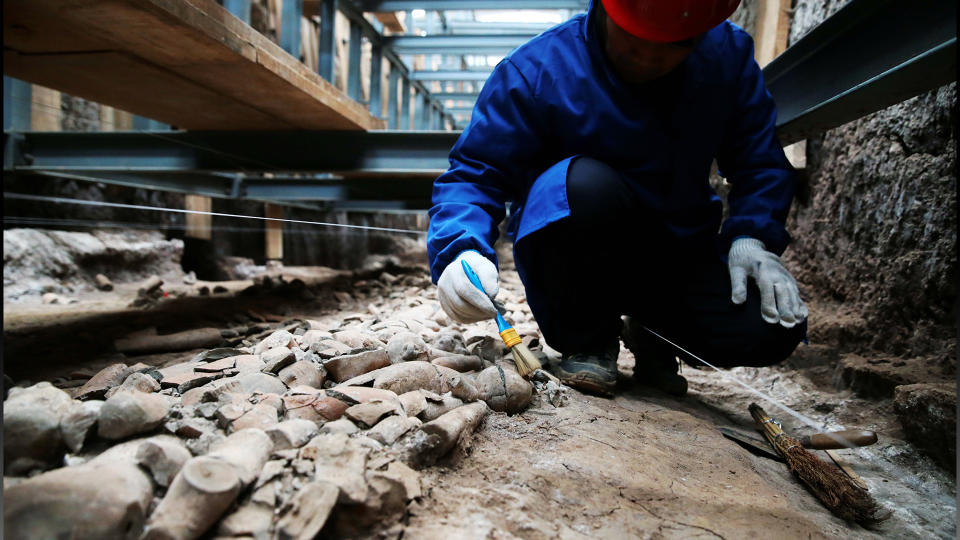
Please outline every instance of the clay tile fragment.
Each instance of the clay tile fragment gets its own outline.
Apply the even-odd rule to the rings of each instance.
[[[101,370],[82,386],[75,394],[76,398],[81,400],[92,399],[104,399],[106,393],[109,389],[119,385],[123,382],[128,372],[127,364],[117,363],[106,367]]]
[[[366,351],[356,354],[339,356],[331,359],[325,362],[324,366],[330,375],[331,379],[339,383],[380,368],[390,365],[390,358],[385,349],[378,349],[370,351]]]

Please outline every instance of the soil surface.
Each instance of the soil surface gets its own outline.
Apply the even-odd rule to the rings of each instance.
[[[691,389],[685,398],[674,398],[632,382],[633,355],[622,349],[619,360],[622,379],[615,399],[593,397],[567,388],[565,403],[557,408],[540,394],[529,409],[515,416],[492,412],[474,436],[444,461],[423,471],[423,496],[413,500],[402,517],[377,524],[359,537],[450,538],[707,538],[776,537],[793,538],[956,537],[954,478],[908,442],[895,414],[892,396],[863,398],[855,389],[835,387],[850,360],[826,345],[802,346],[785,364],[770,368],[738,368],[720,373],[683,367]],[[332,320],[377,312],[381,300],[350,292],[363,275],[320,269],[279,269],[288,284],[295,277],[309,284],[296,294],[282,288],[253,287],[253,282],[177,284],[186,294],[146,309],[127,308],[136,287],[80,296],[80,303],[63,306],[4,305],[7,374],[16,382],[47,380],[63,383],[77,370],[93,371],[119,360],[109,349],[112,338],[145,326],[178,330],[191,326],[212,326],[228,330],[242,324],[277,328],[283,320],[299,317]],[[881,440],[872,447],[838,452],[867,484],[873,496],[893,514],[875,531],[836,518],[791,475],[785,464],[753,454],[720,434],[718,425],[756,434],[746,406],[756,400],[793,435],[846,428],[876,430]],[[507,253],[501,255],[502,297],[523,304],[516,317],[530,317],[522,301],[522,288]],[[760,399],[728,378],[732,376],[764,391],[815,422],[815,430]],[[166,366],[190,360],[199,350],[118,358],[121,362]],[[811,301],[811,319],[828,326],[835,313]],[[429,277],[425,268],[406,267],[389,269],[422,280]],[[228,291],[199,297],[198,287],[224,285]],[[83,341],[76,328],[102,332],[95,341]],[[436,304],[435,290],[428,287],[424,296],[428,304]],[[448,324],[453,329],[465,333],[471,327]],[[73,354],[53,353],[73,348]]]

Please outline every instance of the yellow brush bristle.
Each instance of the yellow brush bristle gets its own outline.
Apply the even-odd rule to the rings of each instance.
[[[512,347],[511,349],[518,374],[525,378],[531,374],[536,370],[541,368],[541,364],[533,353],[523,344],[519,343]]]

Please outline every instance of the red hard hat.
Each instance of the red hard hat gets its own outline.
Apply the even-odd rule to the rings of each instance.
[[[646,40],[658,42],[672,42],[685,40],[703,33],[719,24],[731,15],[740,4],[740,0],[601,0],[608,15],[616,25],[632,35]]]

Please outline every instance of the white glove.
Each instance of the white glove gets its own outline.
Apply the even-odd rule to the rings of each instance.
[[[733,304],[742,304],[747,298],[747,276],[753,278],[759,289],[761,297],[761,315],[766,322],[773,324],[778,323],[787,328],[791,328],[808,317],[808,308],[800,297],[796,281],[781,263],[779,257],[765,249],[765,245],[761,241],[751,238],[741,238],[734,241],[729,252],[728,265],[731,279]]]
[[[498,270],[492,262],[475,250],[461,252],[443,271],[438,281],[438,296],[441,306],[447,315],[461,323],[470,323],[494,318],[497,312],[492,301],[499,291]],[[469,279],[465,273],[461,261],[465,260],[479,278],[486,294],[480,291]]]

